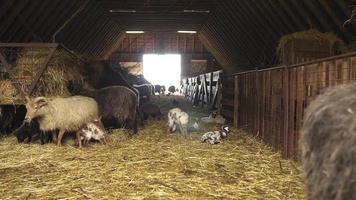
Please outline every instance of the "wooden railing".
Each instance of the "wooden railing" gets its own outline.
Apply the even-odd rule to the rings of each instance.
[[[186,98],[190,100],[195,106],[209,107],[211,109],[215,109],[217,106],[217,99],[219,91],[220,76],[221,76],[222,71],[214,71],[216,72],[211,72],[197,76],[186,78],[182,80],[183,82],[183,92]]]

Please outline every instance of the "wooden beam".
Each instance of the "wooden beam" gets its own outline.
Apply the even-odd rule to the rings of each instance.
[[[56,44],[55,47],[50,48],[50,51],[44,62],[40,65],[40,68],[36,75],[31,83],[30,87],[27,90],[27,94],[30,95],[31,95],[40,78],[44,72],[47,68],[49,60],[51,59],[54,53],[57,48],[58,44]]]
[[[46,48],[44,47],[51,48],[55,48],[59,45],[56,43],[0,43],[0,47],[2,48],[3,47],[20,48],[24,47],[39,48]]]
[[[238,80],[239,82],[238,75],[237,75],[235,76],[234,77],[234,109],[233,126],[237,128],[238,128],[239,120],[239,87]]]

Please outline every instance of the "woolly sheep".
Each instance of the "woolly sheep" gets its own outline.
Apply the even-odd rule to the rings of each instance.
[[[300,142],[302,153],[302,161],[306,176],[307,192],[308,199],[319,200],[341,200],[356,199],[356,175],[355,171],[356,161],[356,84],[348,84],[346,85],[341,85],[328,89],[311,103],[306,110],[303,123]]]
[[[55,98],[51,100],[44,97],[39,97],[32,99],[27,98],[27,102],[26,106],[27,110],[25,118],[25,122],[30,123],[33,119],[37,119],[39,123],[40,130],[44,132],[53,131],[59,128],[59,132],[57,140],[57,145],[61,147],[61,141],[63,136],[65,132],[72,132],[77,131],[86,123],[98,118],[98,107],[97,102],[93,99],[88,97],[78,96],[71,96],[73,97],[61,98]],[[77,134],[77,141],[81,144],[80,139]],[[53,137],[53,138],[55,142],[55,137]]]

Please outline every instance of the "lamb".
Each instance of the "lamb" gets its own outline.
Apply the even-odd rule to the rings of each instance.
[[[228,126],[221,126],[221,130],[217,131],[211,131],[204,134],[201,138],[201,142],[204,143],[213,144],[211,145],[220,143],[221,138],[226,138],[230,131]]]
[[[356,173],[355,173],[356,159],[356,83],[351,84],[339,85],[325,91],[313,101],[309,105],[306,110],[302,127],[300,145],[302,152],[302,161],[306,177],[307,191],[308,199],[332,200],[356,199]]]
[[[215,111],[214,111],[207,117],[202,117],[200,120],[200,122],[204,123],[209,124],[213,123],[222,125],[226,123],[226,119]]]
[[[168,89],[169,92],[173,94],[174,92],[175,94],[176,88],[175,90],[175,86],[170,86]]]
[[[41,144],[49,143],[52,139],[51,134],[46,134],[39,130],[39,124],[36,119],[33,122],[29,123],[25,123],[25,122],[18,128],[15,131],[14,130],[12,134],[15,135],[18,141],[18,143],[23,143],[27,138],[27,141],[25,142],[29,143],[31,142],[33,137],[37,135],[39,135],[40,136]]]
[[[169,132],[175,132],[176,128],[177,124],[178,125],[181,133],[186,137],[188,136],[188,132],[187,127],[188,129],[189,115],[185,112],[183,111],[179,108],[173,108],[175,109],[171,109],[168,113],[168,120]]]
[[[59,129],[59,133],[56,141],[54,134],[53,137],[54,141],[61,147],[61,141],[63,136],[65,132],[74,132],[79,130],[82,126],[82,125],[87,123],[98,117],[98,106],[96,101],[92,98],[80,96],[71,96],[73,97],[62,98],[58,97],[50,100],[45,97],[38,97],[33,99],[27,98],[26,108],[27,110],[24,122],[30,123],[33,119],[37,119],[39,123],[40,130],[44,132],[52,131],[52,135],[54,130]],[[80,139],[77,134],[77,140],[79,144],[79,147],[81,147],[81,143]]]
[[[102,139],[105,143],[105,139],[106,131],[101,121],[101,118],[97,118],[99,119],[95,119],[91,122],[89,122],[82,126],[80,130],[76,133],[80,135],[81,140],[82,140],[84,145],[87,145],[91,139],[93,139],[102,143]]]

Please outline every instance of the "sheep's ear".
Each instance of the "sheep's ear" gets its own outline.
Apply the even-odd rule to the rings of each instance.
[[[25,98],[28,103],[30,100],[29,96],[27,95],[26,94]]]
[[[36,106],[40,108],[47,105],[48,104],[48,100],[44,97],[39,97],[35,99],[34,102]]]

